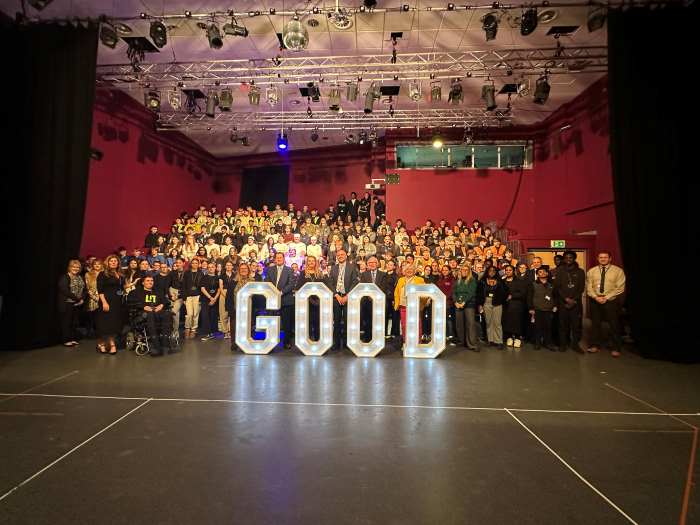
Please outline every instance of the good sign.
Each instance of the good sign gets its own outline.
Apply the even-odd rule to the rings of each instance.
[[[425,358],[436,358],[446,347],[446,295],[434,284],[411,284],[406,287],[407,303],[406,312],[407,316],[404,357]],[[357,357],[374,357],[384,348],[385,304],[385,295],[374,283],[360,283],[348,294],[347,309],[347,345]],[[333,294],[323,283],[309,282],[296,292],[295,323],[295,344],[305,355],[321,356],[333,345]],[[281,292],[270,282],[250,282],[243,286],[236,294],[236,314],[235,343],[242,351],[249,354],[267,354],[280,343],[280,318],[276,316],[257,316],[255,329],[265,333],[265,339],[255,341],[251,336],[252,296],[261,294],[266,300],[265,309],[276,310],[281,308]],[[424,344],[419,343],[420,299],[429,299],[432,310],[432,340]],[[370,297],[372,305],[372,336],[369,342],[360,341],[360,304],[363,297]],[[320,335],[318,340],[310,340],[309,335],[309,300],[312,296],[317,297],[320,304]]]

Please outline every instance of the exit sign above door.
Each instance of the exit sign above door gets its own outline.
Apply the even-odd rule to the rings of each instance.
[[[550,243],[550,247],[553,248],[559,249],[560,248],[566,248],[566,241],[564,240],[551,240]]]

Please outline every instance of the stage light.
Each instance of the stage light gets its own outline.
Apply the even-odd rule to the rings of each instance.
[[[377,1],[375,0],[363,0],[363,6],[368,9],[371,10],[375,8],[377,4]]]
[[[284,46],[291,51],[302,51],[308,46],[309,40],[309,35],[307,29],[300,21],[298,16],[295,15],[284,27],[282,39]]]
[[[268,86],[266,89],[266,97],[267,101],[270,106],[274,106],[278,104],[279,98],[279,90],[274,86]]]
[[[481,99],[485,102],[487,111],[492,111],[497,107],[495,99],[495,86],[492,84],[483,84],[482,89]]]
[[[435,284],[410,284],[406,287],[407,303],[407,317],[404,353],[404,357],[419,358],[437,358],[446,347],[446,296]],[[429,299],[432,310],[432,335],[431,342],[426,344],[419,344],[418,325],[421,321],[419,317],[419,303],[421,298]]]
[[[421,87],[419,82],[414,80],[409,82],[408,90],[409,94],[409,98],[415,102],[421,101],[422,96],[421,91]]]
[[[521,22],[520,27],[521,35],[526,36],[532,33],[536,28],[538,24],[538,15],[537,8],[532,7],[523,11],[521,17]]]
[[[372,82],[368,88],[365,98],[364,113],[368,114],[373,112],[373,107],[375,100],[380,98],[381,94],[379,87],[375,82]]]
[[[184,13],[185,17],[187,18],[191,18],[192,14],[193,13],[189,10],[185,10]]]
[[[359,89],[358,84],[354,82],[347,83],[346,94],[346,99],[351,102],[357,101]]]
[[[407,12],[410,10],[410,6],[407,4],[403,4],[402,7],[402,11]]]
[[[310,138],[312,142],[317,142],[319,138],[318,130],[316,129],[314,129],[311,133]]]
[[[221,111],[230,111],[233,101],[233,94],[231,88],[222,88],[219,94],[219,107]]]
[[[128,35],[132,33],[132,28],[126,24],[121,22],[117,22],[119,23],[114,23],[113,25],[119,35]]]
[[[295,298],[295,344],[304,355],[311,356],[321,356],[333,345],[333,292],[321,282],[307,282],[294,294]],[[309,338],[309,299],[313,296],[317,297],[319,301],[319,338],[316,342]]]
[[[363,131],[360,131],[358,134],[358,144],[363,145],[368,141],[367,136],[367,132]]]
[[[341,99],[340,88],[335,86],[330,89],[328,98],[329,108],[330,111],[339,112],[341,109],[340,105]]]
[[[235,301],[236,309],[236,326],[231,328],[235,333],[235,343],[245,354],[268,354],[280,341],[279,336],[280,316],[256,316],[256,329],[265,332],[265,338],[261,340],[255,340],[251,338],[251,327],[252,299],[253,295],[262,295],[265,299],[264,309],[269,310],[279,310],[281,306],[281,293],[271,282],[248,282],[237,292]]]
[[[442,148],[444,143],[442,138],[440,134],[438,133],[433,134],[433,135],[431,140],[433,148],[438,149]]]
[[[271,15],[275,15],[276,13],[276,9],[274,8],[270,8],[269,10],[269,14]]]
[[[241,25],[238,25],[234,19],[232,22],[227,23],[223,25],[223,30],[225,34],[230,36],[247,37],[249,33],[246,27]]]
[[[161,100],[161,96],[159,92],[155,90],[148,90],[145,94],[145,106],[150,110],[156,113],[160,111]]]
[[[102,44],[110,48],[114,49],[116,46],[119,40],[116,30],[112,24],[108,22],[104,21],[100,24],[99,38]]]
[[[158,21],[153,21],[150,25],[150,36],[152,40],[156,47],[160,48],[164,47],[167,43],[167,31],[166,27],[162,22]]]
[[[308,82],[307,85],[308,93],[308,97],[314,102],[319,102],[320,100],[321,93],[320,92],[320,88],[313,82]]]
[[[463,99],[463,88],[461,82],[454,80],[451,85],[449,94],[448,99],[454,106],[460,104]]]
[[[538,79],[535,84],[534,101],[537,104],[543,105],[547,102],[551,88],[546,75],[544,75]]]
[[[223,45],[223,41],[220,30],[216,24],[213,23],[208,26],[206,31],[207,37],[211,49],[220,49]]]
[[[489,41],[495,39],[497,34],[498,28],[498,19],[496,13],[489,13],[483,17],[482,22],[482,28],[485,33],[486,41]]]
[[[606,20],[607,10],[605,6],[593,6],[589,11],[587,19],[587,27],[589,32],[593,32],[601,29],[604,25]]]
[[[360,283],[354,287],[347,297],[347,346],[357,357],[374,357],[385,347],[384,333],[386,309],[386,296],[376,284],[370,283]],[[362,342],[360,338],[360,322],[361,302],[364,297],[371,299],[372,334],[370,342]]]
[[[430,100],[432,102],[437,102],[441,101],[441,85],[439,81],[438,81],[431,83]]]
[[[41,11],[42,10],[52,2],[52,0],[28,0],[28,3],[35,9],[39,11]]]
[[[248,97],[250,105],[258,106],[260,102],[260,98],[261,94],[259,87],[255,85],[251,85],[249,90]]]
[[[207,99],[206,106],[205,114],[212,118],[215,116],[215,110],[218,105],[218,93],[213,90],[209,91]]]
[[[172,109],[172,110],[176,111],[180,110],[182,105],[181,96],[180,92],[176,90],[168,91],[168,102]]]
[[[447,6],[447,10],[450,11],[454,11],[455,9],[455,4],[453,3],[448,3]]]
[[[278,150],[280,151],[284,151],[288,150],[289,145],[288,143],[288,139],[286,133],[282,132],[280,132],[277,137],[276,145]]]
[[[234,129],[235,130],[231,130],[229,138],[231,143],[237,143],[239,140],[238,135],[236,130]]]

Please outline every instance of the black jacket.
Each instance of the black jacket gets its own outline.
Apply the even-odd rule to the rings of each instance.
[[[158,237],[162,234],[156,233],[154,234],[149,232],[145,238],[144,245],[144,246],[148,248],[155,247],[153,246],[158,247]]]
[[[359,274],[357,266],[349,261],[346,261],[345,266],[344,286],[346,294],[350,292],[359,281]],[[326,280],[326,284],[331,291],[335,296],[339,274],[339,264],[334,264]]]
[[[584,270],[580,268],[576,262],[570,269],[564,263],[558,267],[555,272],[554,285],[554,294],[558,306],[565,306],[565,298],[571,298],[580,304],[585,288],[585,282],[586,276]]]
[[[137,289],[130,293],[128,299],[130,305],[142,309],[146,306],[155,307],[162,305],[166,308],[168,308],[170,304],[167,295],[154,287],[152,290],[148,291],[142,288]]]
[[[503,281],[497,277],[495,287],[493,290],[489,290],[485,278],[480,279],[477,286],[477,303],[480,307],[484,305],[489,293],[493,294],[491,297],[493,306],[503,305],[505,303],[508,293],[507,289]]]
[[[385,295],[393,294],[393,288],[389,291],[386,289],[388,288],[387,281],[387,274],[383,271],[377,269],[376,272],[375,283]],[[367,269],[367,271],[360,273],[359,282],[362,283],[372,283],[371,275],[371,271]]]
[[[543,283],[537,279],[530,288],[528,296],[528,308],[532,310],[551,312],[555,306],[554,291],[553,285],[551,281]]]
[[[87,294],[87,286],[83,285],[83,292],[80,297],[77,296],[72,293],[70,287],[70,279],[67,274],[63,274],[59,279],[58,284],[57,303],[59,312],[63,312],[68,311],[68,308],[72,308],[75,304],[86,298]]]
[[[530,289],[532,285],[527,277],[522,277],[514,276],[513,280],[510,282],[504,280],[508,293],[511,297],[511,301],[519,301],[526,304]]]

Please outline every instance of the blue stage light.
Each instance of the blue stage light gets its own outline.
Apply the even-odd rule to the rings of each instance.
[[[284,151],[288,150],[288,141],[287,137],[285,133],[280,133],[277,138],[277,149],[280,151]]]

